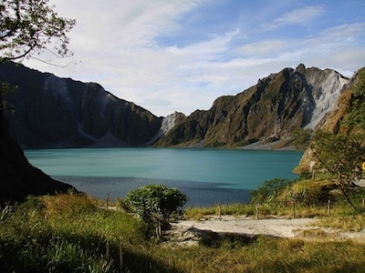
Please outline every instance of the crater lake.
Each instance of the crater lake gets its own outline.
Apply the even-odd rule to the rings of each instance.
[[[25,154],[31,164],[39,168],[47,174],[60,181],[73,185],[79,190],[99,199],[105,200],[109,195],[112,201],[118,198],[124,198],[129,191],[149,183],[163,184],[169,187],[176,187],[187,195],[189,199],[188,206],[205,206],[209,205],[241,202],[248,203],[250,197],[249,192],[258,188],[266,181],[276,178],[286,178],[293,179],[297,177],[292,171],[298,164],[303,153],[296,151],[271,151],[232,149],[189,149],[159,148],[92,148],[88,149],[57,149],[25,150]]]

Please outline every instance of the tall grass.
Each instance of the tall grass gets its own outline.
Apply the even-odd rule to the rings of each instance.
[[[291,217],[300,218],[326,217],[330,215],[336,216],[340,216],[354,213],[354,211],[348,206],[342,203],[325,203],[309,205],[298,202],[294,203],[290,201],[282,201],[278,202],[272,201],[274,202],[258,203],[260,204],[251,203],[243,204],[237,203],[204,207],[192,207],[186,209],[185,215],[188,219],[197,220],[213,215],[217,216],[221,215],[242,216],[254,217],[258,216],[260,218],[273,217],[278,216],[276,217],[293,218]]]
[[[7,208],[3,215],[0,228],[0,246],[1,272],[76,272],[112,272],[120,268],[121,255],[129,250],[131,245],[143,243],[146,229],[142,223],[126,213],[112,212],[97,208],[94,201],[87,196],[62,195],[55,197],[32,198],[27,202],[16,207],[11,211]]]
[[[313,242],[297,240],[257,237],[250,239],[243,237],[232,235],[215,244],[184,248],[175,248],[149,241],[146,226],[133,216],[121,211],[111,211],[99,208],[96,200],[82,195],[60,195],[52,197],[30,198],[26,203],[12,207],[3,207],[0,211],[0,272],[179,272],[296,272],[362,272],[365,265],[365,251],[364,244],[350,241],[340,242]],[[220,214],[241,215],[254,215],[255,206],[233,204],[221,206]],[[192,217],[218,213],[218,206],[208,208],[188,209],[187,216]],[[261,207],[262,215],[274,211],[285,214],[285,208],[290,215],[291,207],[279,206],[271,209],[268,204]],[[365,225],[362,216],[357,215],[353,220],[361,222],[360,227]],[[345,216],[347,212],[338,210]],[[305,214],[315,214],[309,211]],[[327,213],[324,207],[323,214]]]
[[[217,204],[216,206],[200,207],[190,207],[185,210],[185,216],[189,219],[199,220],[200,219],[210,215],[232,215],[234,216],[245,215],[249,216],[254,214],[255,209],[255,205],[254,204],[250,204],[230,203],[232,204],[227,204],[221,205]]]

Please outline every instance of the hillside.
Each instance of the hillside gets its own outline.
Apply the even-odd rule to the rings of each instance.
[[[7,202],[22,201],[29,195],[41,195],[61,193],[65,193],[69,191],[76,191],[76,189],[69,185],[55,180],[45,174],[40,170],[30,165],[23,152],[19,146],[9,135],[7,122],[3,118],[0,103],[0,205]]]
[[[348,135],[365,133],[365,80],[365,68],[362,68],[353,76],[345,87],[345,89],[336,101],[334,109],[328,114],[316,128],[338,134]],[[309,170],[310,161],[316,161],[312,154],[311,150],[307,149],[298,165],[294,171],[300,173]]]
[[[334,105],[349,79],[330,69],[307,68],[301,63],[296,69],[286,68],[279,72],[258,80],[257,84],[234,96],[224,96],[217,98],[210,109],[205,111],[197,110],[187,117],[180,116],[179,121],[175,122],[175,126],[156,144],[161,147],[174,146],[225,147],[239,147],[254,143],[276,143],[277,148],[287,145],[286,141],[293,130],[299,128],[315,128],[326,115],[333,110]]]
[[[7,93],[4,98],[14,111],[6,111],[5,115],[9,121],[11,134],[23,148],[56,148],[79,147],[118,147],[139,146],[143,145],[157,135],[162,123],[162,118],[155,116],[147,110],[132,103],[118,98],[106,91],[98,83],[84,83],[67,78],[60,78],[52,74],[36,71],[19,64],[9,62],[0,65],[0,82],[6,82],[17,87],[15,91]]]

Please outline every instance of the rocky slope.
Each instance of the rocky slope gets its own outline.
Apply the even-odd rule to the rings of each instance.
[[[354,88],[362,89],[359,93],[365,94],[365,67],[356,72],[344,87],[339,98],[334,102],[335,108],[325,116],[315,129],[318,129],[328,131],[337,134],[347,135],[365,133],[365,128],[364,124],[365,118],[365,114],[364,110],[365,104],[365,99],[364,95],[357,96],[357,101],[354,100]],[[310,171],[311,162],[316,162],[317,160],[313,155],[311,150],[307,149],[298,165],[294,170],[297,173],[301,173],[306,171]],[[351,122],[349,122],[349,118],[353,118]],[[357,117],[354,120],[353,117]]]
[[[18,144],[9,135],[7,122],[3,119],[1,103],[0,104],[0,207],[3,203],[23,201],[28,195],[41,195],[63,193],[70,191],[76,192],[75,188],[67,184],[54,180],[40,170],[29,164]]]
[[[187,117],[179,115],[179,120],[175,122],[175,126],[158,142],[156,146],[189,146],[212,147],[235,147],[248,145],[254,143],[262,143],[275,142],[277,148],[287,145],[286,141],[292,130],[305,127],[312,128],[316,127],[327,113],[331,112],[348,79],[332,69],[323,70],[313,67],[308,69],[301,63],[296,69],[286,68],[279,72],[258,80],[257,84],[234,96],[224,96],[217,99],[209,110],[205,111],[197,110]]]
[[[27,68],[22,65],[9,62],[0,66],[0,82],[5,81],[17,87],[16,91],[7,93],[4,98],[10,106],[14,108],[14,112],[6,111],[5,115],[9,121],[11,134],[23,148],[103,147],[128,146],[140,146],[151,140],[159,132],[163,118],[155,116],[148,111],[132,103],[118,98],[106,91],[99,85],[95,83],[83,83],[67,78],[60,78],[48,73],[43,73]]]

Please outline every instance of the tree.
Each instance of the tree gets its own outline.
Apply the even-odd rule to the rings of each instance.
[[[365,160],[365,148],[362,144],[363,139],[363,135],[336,135],[330,132],[319,130],[314,134],[312,143],[310,144],[310,148],[322,167],[323,167],[329,172],[337,176],[337,180],[341,190],[347,202],[355,209],[355,208],[348,196],[346,191],[348,182],[353,181],[355,172],[361,169],[361,165]]]
[[[53,53],[58,56],[63,57],[67,56],[70,52],[68,48],[69,39],[66,34],[72,29],[76,22],[75,20],[59,17],[57,13],[53,11],[54,6],[48,6],[49,0],[2,0],[0,3],[0,64],[9,61],[21,60],[31,57],[33,53],[39,53],[54,41]],[[0,89],[0,137],[6,131],[4,128],[3,112],[6,108],[2,98],[5,93],[9,91],[9,86],[6,86],[6,83],[2,83]]]
[[[310,142],[312,137],[313,131],[312,129],[307,129],[300,128],[293,130],[291,133],[292,144],[298,149],[305,150],[308,146]]]
[[[49,0],[2,0],[0,4],[0,64],[7,61],[21,60],[30,56],[34,53],[38,53],[45,48],[55,40],[54,48],[50,51],[57,55],[63,57],[70,53],[68,49],[69,38],[65,35],[72,29],[76,22],[75,20],[62,18],[53,10],[54,6],[49,6]]]
[[[187,196],[177,189],[175,188],[169,188],[163,185],[149,184],[151,185],[143,186],[128,193],[125,200],[127,205],[131,206],[133,212],[140,216],[145,222],[155,224],[157,240],[161,235],[161,226],[163,222],[168,222],[172,215],[181,216],[183,213],[183,207],[187,201]]]

